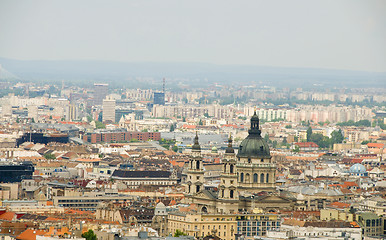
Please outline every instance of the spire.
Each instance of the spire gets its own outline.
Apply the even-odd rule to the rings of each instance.
[[[261,132],[261,130],[259,128],[259,118],[256,113],[256,109],[254,112],[254,114],[251,118],[251,127],[249,131],[248,131],[250,135],[256,135],[260,136]]]
[[[230,133],[228,140],[228,146],[225,152],[226,153],[234,153],[234,150],[232,146],[232,138]]]
[[[194,143],[192,147],[192,150],[199,150],[200,151],[201,150],[198,139],[198,134],[196,130],[196,135],[194,139]]]

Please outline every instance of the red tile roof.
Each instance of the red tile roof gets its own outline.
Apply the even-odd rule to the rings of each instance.
[[[370,148],[384,148],[384,144],[382,143],[369,143],[366,145]]]
[[[40,230],[27,229],[15,238],[18,240],[36,240],[36,235],[43,235],[47,233],[46,231]]]

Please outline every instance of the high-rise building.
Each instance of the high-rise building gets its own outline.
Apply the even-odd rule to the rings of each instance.
[[[102,105],[103,101],[103,99],[105,99],[108,93],[108,84],[102,83],[94,83],[94,93],[93,97],[94,99],[94,104],[97,105]]]
[[[165,93],[161,92],[154,92],[154,102],[153,100],[154,105],[165,105]]]
[[[103,104],[102,109],[103,107],[103,114],[102,116],[103,122],[115,122],[115,111],[116,101],[113,99],[107,98],[103,100]]]

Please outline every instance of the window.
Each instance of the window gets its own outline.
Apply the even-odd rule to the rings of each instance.
[[[265,174],[261,173],[260,178],[260,183],[264,183],[264,175]]]
[[[256,183],[258,182],[258,176],[256,172],[253,176],[253,182]]]
[[[267,173],[266,178],[266,183],[269,183],[269,173]]]
[[[244,182],[244,173],[241,173],[240,176],[240,182]]]
[[[233,164],[230,164],[230,173],[233,173],[234,169]]]
[[[234,196],[234,190],[230,190],[230,198],[233,198]]]

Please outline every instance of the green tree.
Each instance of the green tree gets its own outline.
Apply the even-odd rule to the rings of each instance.
[[[129,141],[132,142],[138,142],[140,141],[135,138],[133,138]]]
[[[174,237],[186,236],[187,234],[178,229],[177,229],[174,234]]]
[[[342,132],[340,128],[339,131],[334,130],[331,134],[331,143],[332,145],[336,143],[342,143],[344,139],[343,133]]]
[[[290,125],[286,125],[285,128],[287,129],[291,129],[293,127]]]
[[[294,150],[293,148],[293,152],[298,153],[300,152],[300,149],[298,145],[295,145]]]
[[[201,119],[200,120],[198,124],[199,125],[201,125],[202,127],[203,123]]]
[[[174,132],[175,129],[174,124],[171,124],[170,127],[170,132]]]
[[[94,230],[90,229],[89,230],[81,235],[81,236],[87,240],[97,240],[97,236],[96,235],[93,231]]]
[[[176,152],[178,151],[178,146],[174,145],[172,148],[173,151]]]
[[[99,121],[95,121],[95,125],[97,129],[105,129],[105,127],[106,129],[105,124],[103,124],[103,123]]]
[[[307,142],[311,141],[312,129],[310,126],[307,130]]]
[[[186,122],[186,118],[184,117],[182,117],[182,121],[185,122]]]
[[[44,158],[46,158],[48,160],[56,159],[55,155],[50,153],[46,153],[45,155],[44,153]]]

